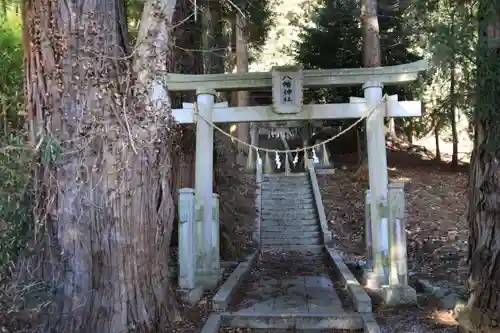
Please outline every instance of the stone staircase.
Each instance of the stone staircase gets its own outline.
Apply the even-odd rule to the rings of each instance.
[[[298,173],[287,176],[283,174],[266,174],[262,175],[261,194],[261,219],[260,234],[261,248],[283,252],[293,252],[302,254],[312,258],[318,258],[324,254],[323,241],[311,184],[308,173]]]

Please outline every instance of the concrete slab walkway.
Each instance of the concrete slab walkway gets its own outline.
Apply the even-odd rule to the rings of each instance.
[[[279,280],[265,276],[254,284],[252,290],[247,292],[244,299],[239,306],[238,314],[248,314],[254,312],[264,312],[270,314],[293,313],[307,313],[321,315],[338,315],[344,313],[341,302],[329,277],[325,275],[318,276],[301,276],[289,277]]]
[[[288,276],[282,271],[282,276],[276,276],[277,271],[272,272],[268,271],[246,285],[246,291],[238,305],[231,312],[221,313],[224,326],[258,329],[285,329],[310,330],[341,329],[354,330],[363,328],[363,320],[362,315],[344,307],[329,276],[323,272],[307,272],[303,275],[294,275]],[[320,270],[324,272],[325,268],[320,266]]]

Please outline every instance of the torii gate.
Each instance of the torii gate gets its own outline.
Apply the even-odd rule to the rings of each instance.
[[[370,209],[372,244],[374,251],[374,275],[380,277],[384,275],[381,256],[375,255],[381,248],[381,242],[377,232],[380,228],[382,215],[387,203],[388,180],[384,125],[384,117],[414,117],[421,116],[421,103],[417,101],[398,101],[396,96],[391,96],[383,102],[382,91],[383,85],[405,84],[416,80],[419,73],[427,69],[427,62],[423,60],[408,64],[386,67],[324,70],[303,70],[299,67],[293,66],[276,67],[270,72],[194,75],[166,74],[165,78],[169,91],[197,91],[197,104],[184,103],[183,108],[173,110],[173,116],[176,122],[183,124],[196,122],[196,161],[195,190],[183,188],[180,192],[180,208],[182,228],[179,232],[182,241],[179,251],[181,265],[179,275],[180,288],[193,289],[198,285],[210,289],[216,285],[220,277],[218,226],[218,203],[213,193],[213,129],[210,123],[228,123],[357,118],[366,116],[370,195]],[[350,103],[302,105],[302,92],[304,87],[349,86],[362,85],[364,90],[364,98],[352,97]],[[232,91],[268,88],[272,87],[274,104],[270,106],[238,107],[229,107],[227,102],[215,103],[216,91]]]

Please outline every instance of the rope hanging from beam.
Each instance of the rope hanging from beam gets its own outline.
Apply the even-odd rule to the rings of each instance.
[[[388,95],[387,94],[382,97],[382,102],[376,106],[365,115],[361,117],[356,121],[352,124],[332,137],[326,140],[311,146],[303,147],[294,149],[284,150],[270,149],[256,146],[250,143],[245,142],[225,131],[219,127],[214,123],[206,119],[198,113],[198,105],[195,101],[194,106],[194,115],[198,118],[202,120],[216,130],[229,138],[233,141],[235,141],[249,148],[249,150],[261,151],[267,153],[271,153],[282,154],[306,152],[311,150],[314,152],[318,148],[338,138],[348,132],[355,127],[364,120],[369,117],[380,107],[386,103]]]

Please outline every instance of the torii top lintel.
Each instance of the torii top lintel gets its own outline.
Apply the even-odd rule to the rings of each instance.
[[[350,86],[361,85],[369,81],[376,81],[386,85],[402,84],[411,82],[417,79],[419,72],[427,70],[428,64],[426,60],[422,60],[411,63],[400,65],[383,67],[309,70],[303,70],[303,87]],[[230,91],[259,89],[272,87],[272,72],[253,72],[249,73],[211,74],[196,75],[167,73],[164,77],[169,91],[193,91],[199,89],[213,89],[217,91]]]

